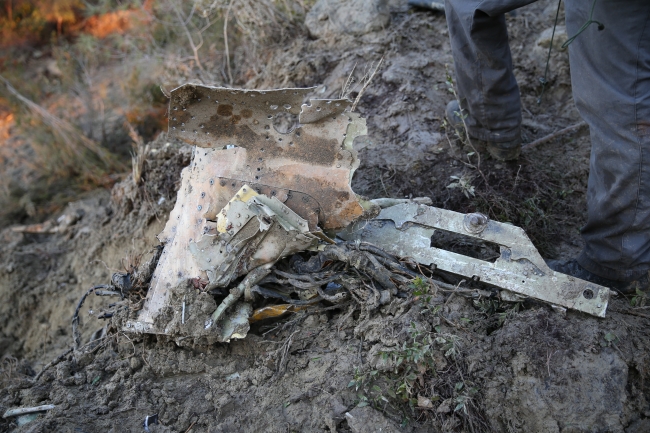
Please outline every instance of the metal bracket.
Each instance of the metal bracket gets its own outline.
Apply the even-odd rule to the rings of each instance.
[[[482,214],[464,214],[414,203],[406,203],[383,209],[376,219],[357,222],[338,236],[348,240],[362,240],[376,245],[399,256],[410,257],[425,265],[436,265],[437,269],[481,281],[517,294],[584,312],[599,317],[604,317],[611,291],[607,288],[551,270],[547,265],[522,228],[508,224],[492,221]],[[493,263],[431,246],[431,238],[436,229],[467,236],[500,245],[500,257]]]

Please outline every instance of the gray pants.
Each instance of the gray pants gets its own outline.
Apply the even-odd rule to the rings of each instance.
[[[586,247],[578,259],[581,266],[598,276],[623,281],[633,281],[650,270],[650,0],[597,0],[593,18],[606,26],[599,32],[596,23],[590,26],[569,47],[573,94],[577,108],[590,127],[592,146],[587,196],[588,220],[582,232]],[[499,142],[511,140],[520,134],[521,114],[519,90],[512,71],[512,65],[504,14],[536,0],[446,0],[446,13],[456,71],[456,81],[462,107],[469,111],[468,126],[470,135],[482,140]],[[567,34],[572,37],[588,19],[592,4],[592,0],[565,0]]]

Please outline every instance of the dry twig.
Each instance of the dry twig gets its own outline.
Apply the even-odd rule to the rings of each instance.
[[[229,49],[228,40],[228,24],[230,12],[235,0],[232,0],[228,6],[225,16],[224,21],[224,30],[223,28],[225,50],[225,54],[229,84],[232,85],[233,79],[231,70]]]
[[[74,351],[74,347],[70,347],[69,349],[64,352],[56,358],[42,368],[42,370],[34,377],[34,381],[38,381],[45,371],[62,361],[67,356]]]
[[[567,134],[575,132],[581,129],[583,127],[588,125],[583,121],[567,127],[534,141],[523,145],[521,150],[529,150],[541,144],[543,144],[553,140]]]
[[[203,43],[203,39],[200,31],[199,36],[201,40],[198,45],[195,43],[191,33],[188,28],[186,22],[191,21],[191,16],[194,12],[194,8],[193,8],[190,16],[187,20],[183,17],[181,12],[175,2],[171,1],[170,3],[178,19],[178,21],[186,35],[189,43],[194,55],[194,59],[197,65],[201,71],[205,71],[199,57],[198,51]]]

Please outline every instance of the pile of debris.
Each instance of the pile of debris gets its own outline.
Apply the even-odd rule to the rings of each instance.
[[[367,199],[354,193],[350,187],[353,174],[359,163],[354,139],[367,134],[365,119],[350,111],[347,99],[313,99],[303,104],[312,89],[238,90],[185,84],[172,92],[169,111],[169,136],[196,146],[191,163],[184,170],[176,204],[160,237],[164,247],[145,268],[152,272],[116,274],[111,285],[101,288],[128,299],[103,314],[114,315],[123,331],[167,335],[179,344],[184,341],[211,343],[246,337],[250,323],[307,308],[322,301],[331,304],[357,302],[368,312],[390,302],[392,296],[409,297],[414,278],[426,278],[432,285],[458,291],[460,286],[442,282],[435,276],[456,275],[482,288],[471,291],[473,296],[499,296],[506,301],[529,297],[550,303],[560,309],[571,308],[604,318],[610,294],[609,289],[557,273],[549,269],[522,229],[490,220],[482,214],[463,214],[427,206],[427,200]],[[431,244],[437,230],[493,245],[499,252],[493,261],[470,257]]]

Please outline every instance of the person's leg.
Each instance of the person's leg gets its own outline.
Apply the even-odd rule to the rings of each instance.
[[[598,0],[595,4],[593,19],[605,24],[601,32],[594,23],[576,38],[569,48],[573,93],[577,108],[590,127],[592,146],[587,196],[588,220],[581,232],[587,246],[577,261],[583,268],[598,276],[621,281],[633,281],[647,274],[650,269],[650,2],[643,0]],[[593,1],[566,0],[566,16],[567,32],[570,36],[576,34],[581,26],[588,21]]]
[[[457,91],[461,108],[470,114],[465,120],[470,136],[483,141],[501,143],[520,139],[521,111],[519,90],[512,71],[512,62],[504,13],[536,1],[534,0],[446,0],[445,9],[454,61]]]

